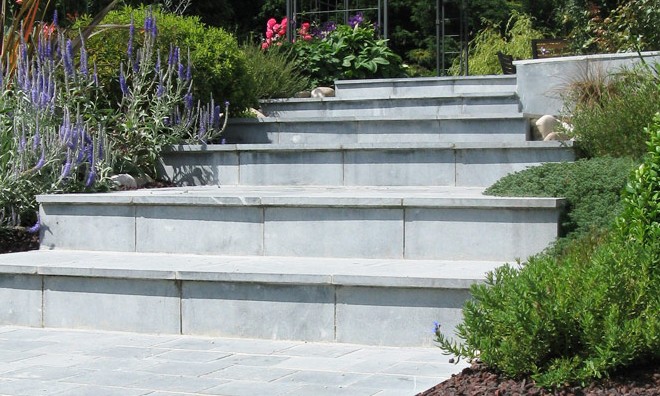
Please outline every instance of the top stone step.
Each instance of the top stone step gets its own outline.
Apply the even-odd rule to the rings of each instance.
[[[442,77],[407,78],[395,79],[347,80],[340,80],[335,82],[336,97],[344,99],[373,99],[396,98],[421,98],[454,95],[494,93],[511,93],[516,91],[517,80],[515,76],[494,75],[490,76]]]

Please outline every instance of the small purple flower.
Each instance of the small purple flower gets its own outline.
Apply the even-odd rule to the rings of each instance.
[[[358,13],[350,17],[348,21],[348,25],[352,28],[359,26],[359,24],[363,22],[364,20],[363,14],[359,11]]]
[[[40,217],[37,213],[37,219],[35,223],[35,224],[28,228],[27,227],[27,232],[33,234],[39,232],[40,228]]]
[[[178,78],[183,81],[185,80],[185,74],[184,67],[182,63],[179,63],[178,66]]]
[[[53,16],[53,23],[52,21],[53,26],[57,27],[59,22],[57,10],[55,10]]]
[[[156,96],[159,98],[161,98],[163,96],[164,92],[164,88],[163,83],[161,79],[159,79],[159,81],[156,92]]]

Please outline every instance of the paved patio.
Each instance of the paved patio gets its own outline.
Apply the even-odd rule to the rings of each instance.
[[[459,372],[465,365],[451,365],[438,348],[373,347],[361,345],[200,337],[54,329],[11,327],[0,327],[0,395],[92,395],[96,396],[113,395],[129,396],[136,395],[164,396],[169,395],[345,395],[412,396]]]

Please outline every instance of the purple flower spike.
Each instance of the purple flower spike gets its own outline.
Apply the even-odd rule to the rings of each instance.
[[[67,178],[71,170],[72,162],[70,156],[70,150],[67,154],[67,161],[64,165],[62,170],[60,178],[62,179]]]
[[[182,63],[179,63],[178,66],[178,78],[183,81],[185,80],[185,74],[184,67]]]
[[[69,76],[74,74],[73,59],[73,48],[71,40],[67,40],[65,53],[64,56],[64,64],[66,72]]]
[[[193,105],[193,97],[191,92],[189,90],[188,92],[184,97],[184,105],[186,109],[191,109]]]
[[[129,92],[128,90],[128,86],[126,80],[123,70],[123,68],[120,69],[120,73],[119,80],[120,86],[123,96],[128,96]]]
[[[94,61],[93,68],[94,72],[93,73],[93,77],[94,83],[96,87],[99,87],[99,81],[98,76],[96,63]]]
[[[92,165],[92,168],[87,177],[85,185],[87,187],[89,187],[93,185],[96,179],[96,171]]]
[[[57,27],[59,22],[57,10],[55,10],[53,16],[53,26]]]
[[[129,27],[129,38],[127,50],[127,54],[129,59],[133,58],[132,57],[133,49],[133,44],[134,36],[135,32],[134,19],[133,15],[131,13],[131,19]]]
[[[85,76],[89,75],[88,74],[88,58],[84,43],[84,41],[83,40],[80,50],[80,72]]]
[[[42,144],[42,150],[41,155],[36,165],[35,166],[35,170],[39,170],[44,166],[46,161],[45,156],[45,149]]]

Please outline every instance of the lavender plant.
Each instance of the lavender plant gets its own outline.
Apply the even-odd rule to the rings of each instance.
[[[74,67],[74,56],[71,43],[62,36],[49,36],[42,32],[38,37],[37,50],[30,53],[27,43],[21,43],[14,73],[8,66],[0,74],[0,145],[2,149],[0,156],[0,226],[28,225],[35,220],[37,204],[35,198],[36,194],[69,191],[93,190],[101,187],[110,169],[107,157],[108,144],[101,125],[94,123],[94,117],[83,117],[94,104],[97,88],[88,69],[83,45],[78,67]]]
[[[186,140],[196,141],[205,143],[220,136],[226,124],[220,121],[228,111],[229,103],[225,103],[224,112],[212,102],[203,106],[199,101],[196,106],[192,92],[192,68],[189,51],[185,60],[180,47],[171,45],[166,62],[157,51],[158,28],[153,14],[149,12],[144,22],[144,36],[142,48],[132,48],[135,41],[135,27],[132,19],[130,25],[126,60],[119,68],[119,83],[122,95],[118,108],[117,117],[112,123],[109,132],[115,147],[118,161],[117,170],[134,174],[145,173],[156,177],[156,162],[163,147]]]

